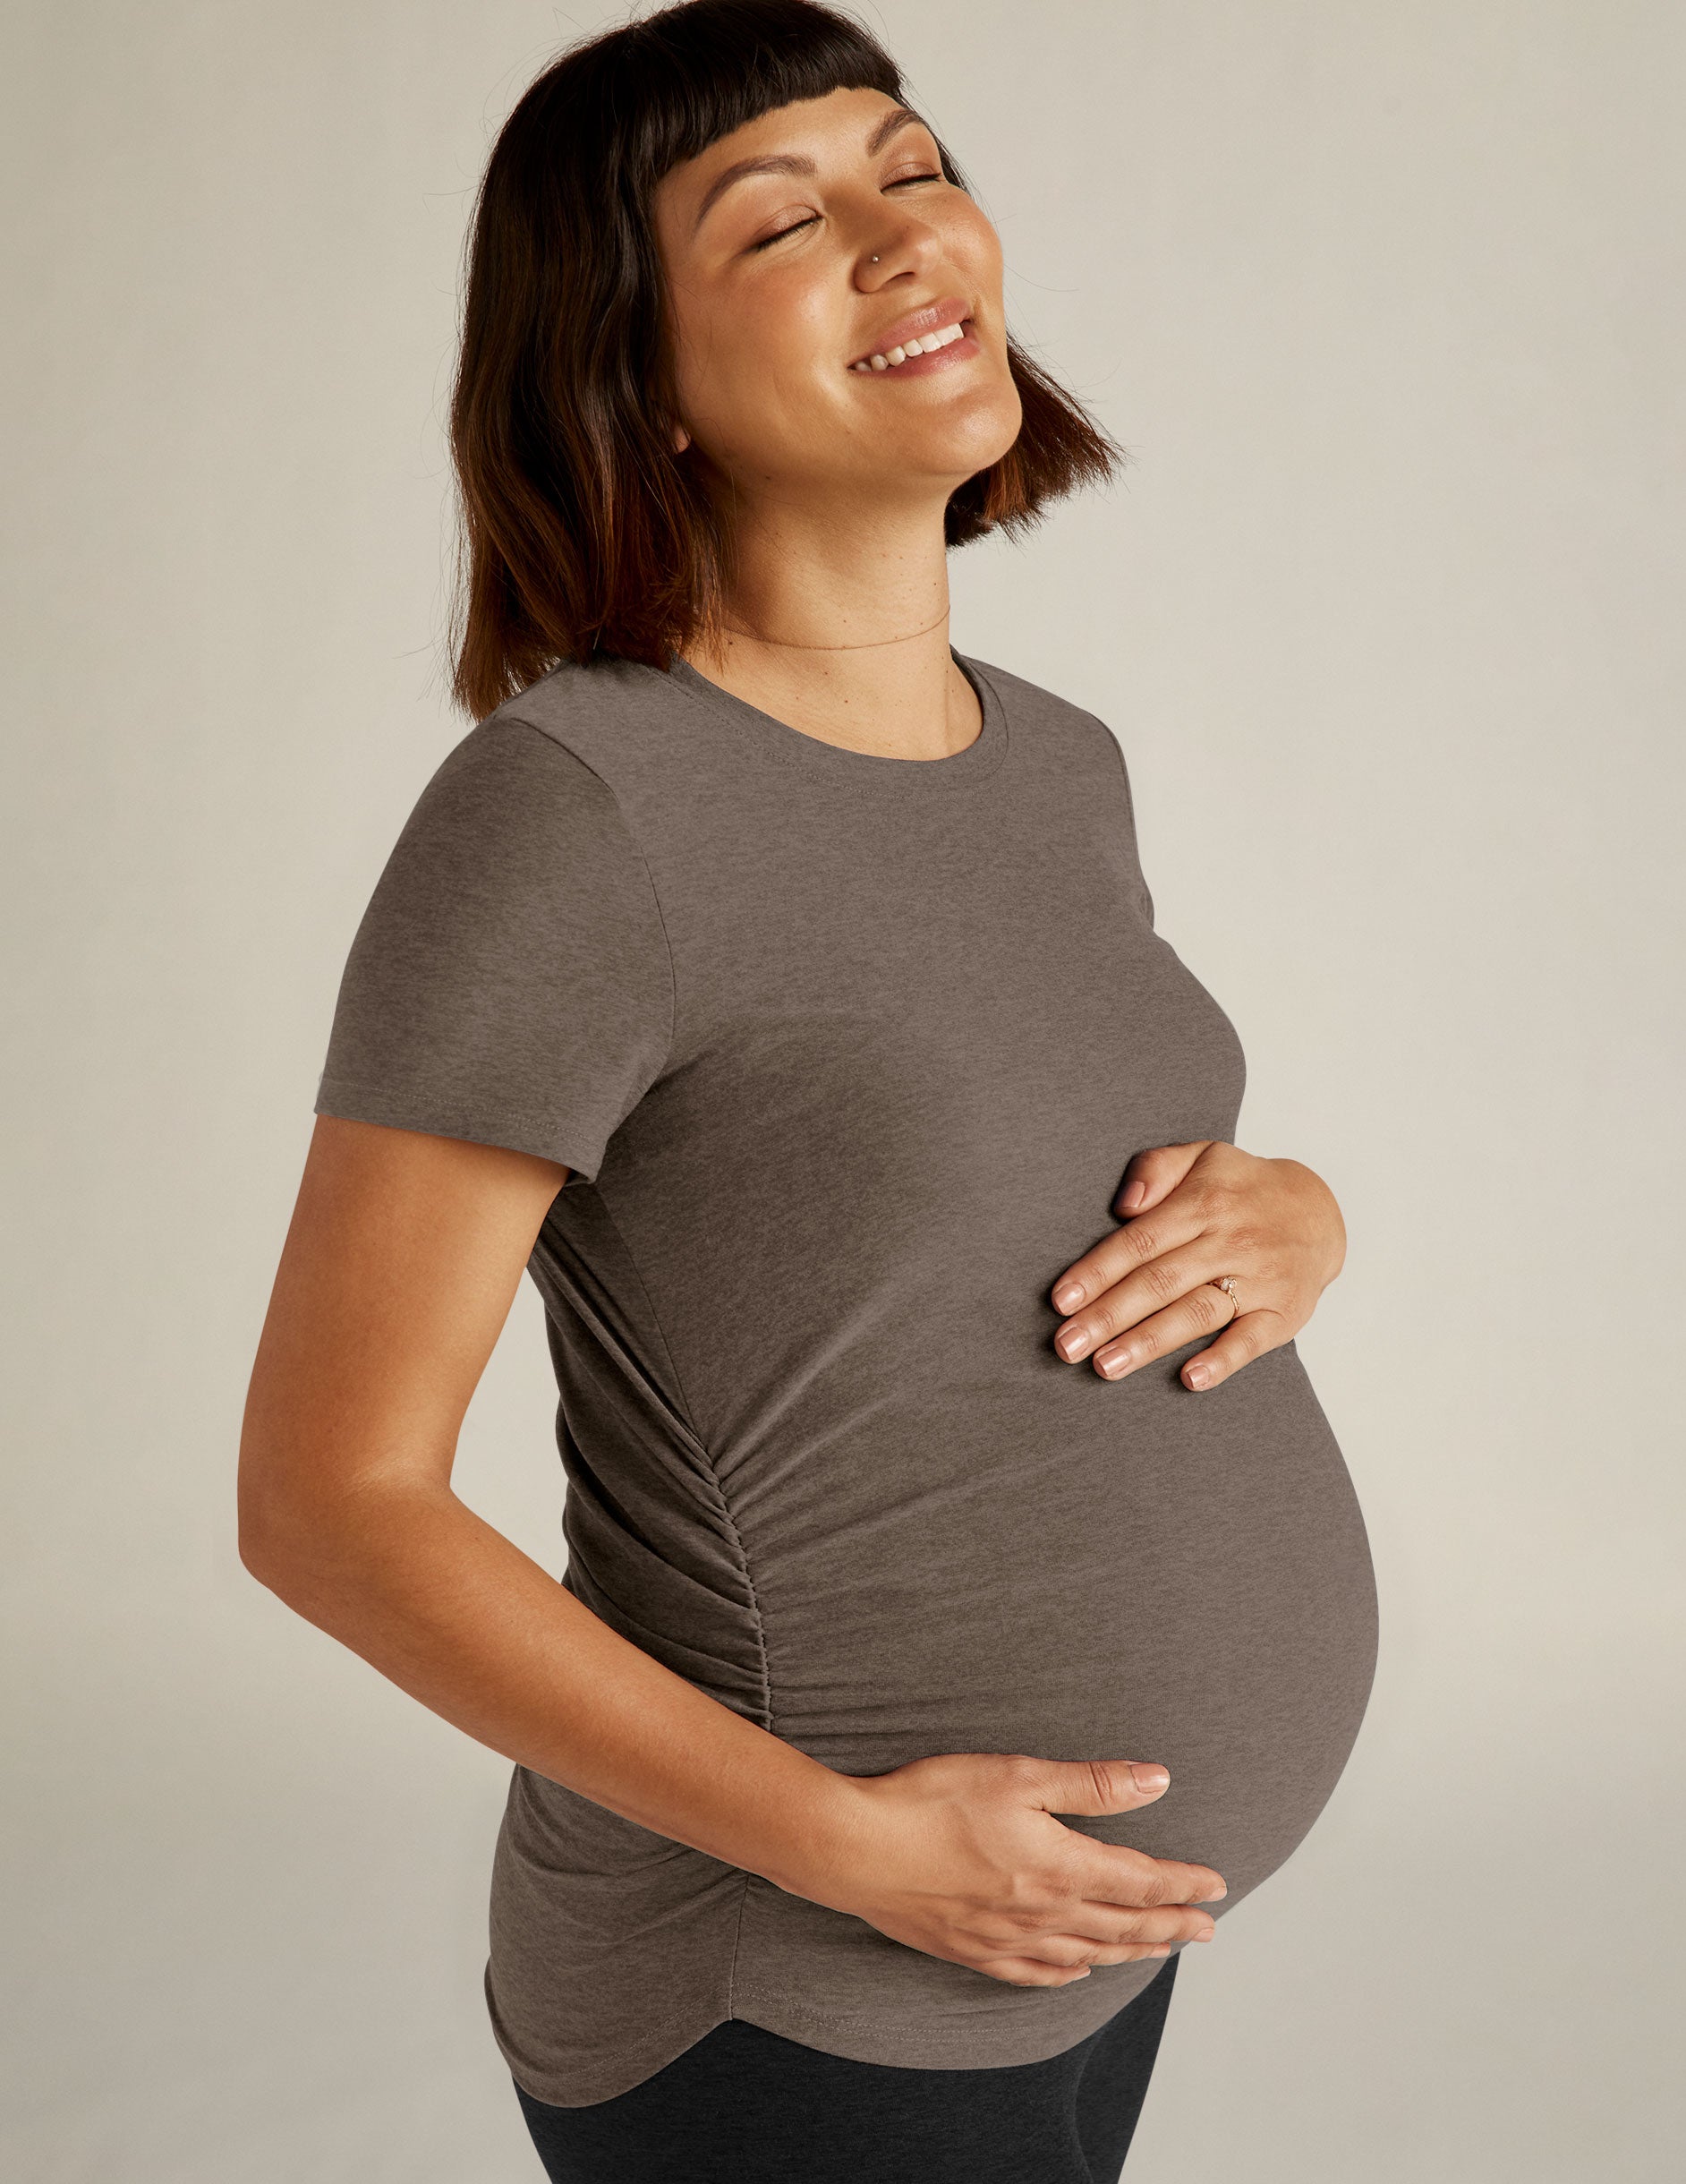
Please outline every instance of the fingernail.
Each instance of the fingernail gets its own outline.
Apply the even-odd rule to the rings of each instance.
[[[1168,1770],[1159,1763],[1130,1763],[1130,1770],[1136,1787],[1143,1791],[1161,1789],[1169,1782]]]
[[[1210,1367],[1196,1365],[1189,1368],[1187,1374],[1187,1382],[1193,1387],[1202,1387],[1207,1385],[1211,1379],[1212,1375]]]
[[[1052,1301],[1056,1309],[1063,1312],[1069,1312],[1082,1304],[1085,1293],[1081,1285],[1074,1282],[1061,1284],[1053,1292]]]
[[[1070,1361],[1081,1357],[1088,1346],[1089,1337],[1085,1330],[1071,1328],[1057,1338],[1056,1346],[1062,1357]]]
[[[1138,1179],[1129,1184],[1123,1195],[1121,1204],[1123,1210],[1129,1211],[1143,1201],[1146,1195],[1146,1184]]]

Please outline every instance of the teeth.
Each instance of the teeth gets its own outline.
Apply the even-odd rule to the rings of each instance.
[[[910,340],[882,354],[875,353],[869,358],[858,360],[849,368],[858,371],[881,371],[894,368],[912,357],[932,353],[964,337],[964,326],[955,323],[918,339]]]

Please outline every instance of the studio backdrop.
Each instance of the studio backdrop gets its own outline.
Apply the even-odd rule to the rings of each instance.
[[[1329,1806],[1289,1864],[1186,1962],[1128,2172],[1137,2184],[1665,2184],[1682,2174],[1681,1079],[1683,12],[1664,0],[882,0],[867,11],[1002,234],[1013,329],[1130,451],[1117,487],[1060,504],[1031,542],[984,541],[953,557],[954,643],[1099,713],[1126,748],[1160,930],[1231,1012],[1250,1062],[1238,1141],[1313,1165],[1342,1201],[1350,1258],[1299,1341],[1362,1499],[1380,1591],[1380,1666],[1359,1744]],[[254,1583],[236,1556],[234,1467],[244,1388],[303,1157],[336,986],[350,936],[404,813],[465,724],[445,697],[452,506],[442,436],[466,216],[492,132],[549,54],[622,11],[510,0],[19,2],[4,30],[7,1027],[6,2007],[0,2169],[28,2184],[521,2184],[537,2172],[481,2004],[488,1864],[509,1771]],[[561,1489],[540,1305],[527,1285],[468,1418],[456,1485],[474,1508],[559,1573]]]

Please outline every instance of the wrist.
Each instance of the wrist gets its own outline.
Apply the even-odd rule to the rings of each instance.
[[[796,1792],[784,1808],[783,1821],[754,1870],[785,1891],[838,1908],[848,1907],[839,1899],[847,1891],[848,1877],[859,1870],[871,1825],[872,1802],[865,1785],[872,1778],[855,1778],[812,1761],[805,1770]]]
[[[1344,1221],[1338,1201],[1329,1185],[1316,1171],[1291,1157],[1282,1157],[1278,1167],[1290,1174],[1296,1186],[1303,1195],[1317,1224],[1323,1259],[1319,1290],[1328,1285],[1342,1270],[1347,1242]]]

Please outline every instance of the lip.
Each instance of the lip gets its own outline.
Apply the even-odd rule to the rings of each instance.
[[[971,318],[971,307],[960,297],[943,298],[903,316],[877,333],[866,347],[847,361],[846,370],[875,354],[887,354],[889,349],[951,324],[964,322]],[[957,351],[966,351],[972,338],[969,335],[949,348],[933,352],[932,361]],[[915,363],[924,362],[924,358],[913,360]]]

